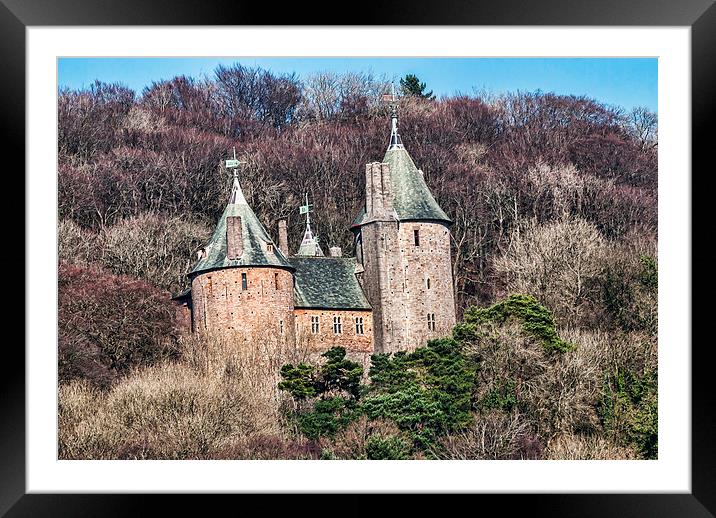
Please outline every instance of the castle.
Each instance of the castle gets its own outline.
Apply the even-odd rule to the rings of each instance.
[[[435,200],[425,182],[422,171],[415,166],[399,135],[397,111],[393,105],[390,142],[382,162],[368,163],[365,169],[365,204],[350,228],[354,235],[355,257],[344,257],[339,247],[331,247],[326,257],[311,229],[308,200],[302,211],[306,216],[306,227],[300,247],[294,255],[288,249],[286,220],[280,221],[278,247],[245,200],[236,172],[229,201],[208,244],[200,250],[198,262],[189,274],[191,288],[174,299],[185,311],[194,333],[215,333],[248,339],[270,335],[292,343],[305,340],[311,350],[322,351],[334,346],[343,346],[350,353],[394,352],[414,349],[425,344],[426,340],[448,334],[456,319],[450,248],[450,220]]]

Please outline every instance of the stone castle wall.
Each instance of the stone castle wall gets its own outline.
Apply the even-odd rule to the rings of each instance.
[[[364,353],[373,353],[373,320],[371,311],[353,311],[306,309],[295,309],[297,343],[299,348],[305,348],[310,351],[325,351],[335,346],[344,347],[347,352]],[[342,333],[338,334],[334,333],[334,317],[341,317]],[[361,318],[363,322],[363,334],[358,334],[356,327],[356,318]],[[318,333],[314,332],[312,318],[318,318]]]
[[[221,334],[234,337],[240,336],[247,340],[258,339],[268,336],[282,338],[288,341],[295,340],[295,331],[293,283],[293,274],[286,269],[256,267],[222,269],[200,274],[193,279],[191,286],[193,317],[193,331],[198,333]],[[246,289],[242,289],[242,274],[246,274]]]
[[[447,225],[435,222],[402,222],[376,221],[361,227],[361,238],[364,272],[362,276],[363,287],[367,297],[374,309],[376,352],[391,352],[414,349],[425,344],[425,340],[447,335],[456,322],[450,249],[450,234]],[[419,231],[419,245],[415,245],[415,230]],[[433,330],[432,314],[435,322]]]

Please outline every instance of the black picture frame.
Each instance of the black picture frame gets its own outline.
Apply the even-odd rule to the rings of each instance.
[[[532,2],[509,0],[474,3],[451,0],[435,2],[401,0],[372,6],[363,3],[352,5],[343,15],[320,21],[330,25],[342,25],[346,20],[358,25],[460,25],[691,26],[692,120],[692,170],[700,169],[705,177],[712,144],[707,134],[714,115],[716,84],[716,9],[713,0],[601,0],[543,0]],[[239,1],[177,0],[106,0],[0,0],[0,100],[3,156],[18,159],[14,175],[19,184],[13,200],[6,200],[5,208],[24,215],[24,207],[10,207],[11,203],[23,204],[23,183],[16,171],[25,170],[25,31],[28,26],[110,25],[317,25],[320,17],[339,13],[336,3],[275,3],[270,9],[262,4]],[[713,516],[716,511],[716,449],[715,390],[710,386],[711,346],[709,340],[671,346],[692,347],[692,490],[691,494],[475,495],[483,511],[509,503],[509,515],[519,508],[531,514],[557,516]],[[25,493],[25,357],[16,340],[5,340],[3,358],[6,362],[0,380],[0,515],[11,517],[30,516],[128,516],[145,514],[149,505],[160,503],[163,515],[177,510],[192,511],[186,496],[30,494]],[[375,513],[376,505],[364,502],[370,495],[344,495],[331,514]],[[294,495],[283,504],[299,515],[302,509],[313,514],[324,514],[313,505],[302,504],[306,495]],[[422,497],[403,499],[401,515],[427,509]],[[708,321],[709,316],[694,301],[692,322]],[[457,509],[475,505],[453,500],[449,508]],[[245,502],[254,498],[244,495],[242,506],[252,508],[260,502]],[[17,244],[13,262],[16,268],[19,263]],[[692,236],[709,236],[708,229],[701,233],[692,232]],[[271,496],[272,509],[282,502]],[[707,220],[691,216],[694,225]],[[692,199],[692,207],[707,206]],[[229,512],[235,515],[242,510],[235,506]],[[209,510],[201,500],[202,515]],[[695,190],[691,192],[706,195],[705,189]],[[13,242],[24,242],[25,235]]]

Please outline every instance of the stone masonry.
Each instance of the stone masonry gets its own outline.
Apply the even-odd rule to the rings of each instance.
[[[200,252],[198,262],[190,274],[191,288],[175,298],[178,314],[186,316],[190,310],[192,331],[255,342],[276,339],[316,355],[334,346],[340,346],[367,366],[372,353],[407,351],[423,346],[427,340],[449,334],[456,321],[450,242],[450,219],[439,206],[425,183],[423,172],[416,167],[397,133],[397,114],[393,113],[390,144],[383,161],[365,164],[365,205],[351,227],[355,237],[356,257],[344,257],[340,247],[330,247],[326,258],[310,228],[308,196],[301,213],[306,215],[306,231],[297,254],[289,254],[286,221],[279,222],[278,247],[244,199],[236,172],[229,202],[209,243]]]

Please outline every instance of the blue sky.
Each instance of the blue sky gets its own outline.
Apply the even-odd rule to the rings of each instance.
[[[611,105],[620,106],[628,110],[636,106],[644,106],[652,111],[657,112],[657,58],[245,58],[61,58],[58,62],[58,86],[75,89],[88,86],[96,79],[107,82],[121,82],[140,93],[144,87],[156,81],[182,75],[198,78],[211,77],[216,65],[238,63],[248,66],[259,66],[278,73],[295,73],[300,77],[319,71],[369,71],[395,80],[409,73],[415,74],[438,96],[451,95],[457,92],[471,94],[477,89],[496,93],[539,90],[561,94],[583,95]]]

